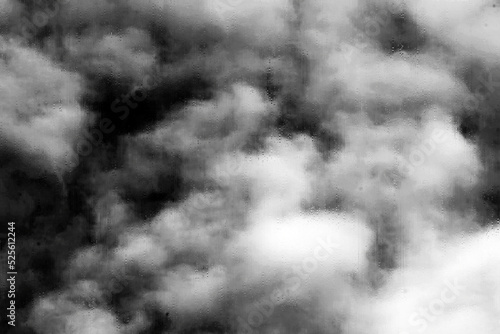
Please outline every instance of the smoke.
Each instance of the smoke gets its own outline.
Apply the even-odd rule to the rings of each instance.
[[[72,156],[72,146],[76,139],[80,128],[85,120],[85,113],[78,104],[78,99],[81,89],[78,75],[65,72],[50,60],[34,51],[23,47],[16,42],[3,39],[1,43],[2,65],[2,86],[9,89],[2,92],[2,100],[3,120],[1,125],[2,141],[2,151],[7,150],[11,151],[16,150],[22,151],[21,156],[26,158],[40,160],[39,165],[52,169],[65,169],[64,165]]]
[[[499,261],[497,150],[497,26],[500,4],[493,1],[343,1],[307,0],[239,1],[221,0],[199,1],[34,1],[0,1],[1,137],[1,152],[6,162],[0,171],[8,179],[0,188],[6,220],[18,220],[23,234],[18,272],[23,293],[19,298],[18,327],[28,333],[377,333],[387,334],[496,332],[500,310]]]

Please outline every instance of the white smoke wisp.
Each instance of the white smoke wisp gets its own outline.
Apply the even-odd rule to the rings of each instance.
[[[84,110],[79,106],[78,101],[81,89],[81,83],[77,75],[68,73],[60,68],[49,59],[12,41],[1,39],[0,44],[2,59],[1,69],[2,75],[2,86],[8,88],[8,93],[2,93],[2,120],[0,132],[2,136],[2,151],[16,149],[22,151],[22,155],[38,161],[38,165],[53,172],[67,170],[66,166],[75,156],[73,146],[78,138],[78,133],[85,123],[87,116]]]
[[[37,333],[328,333],[385,334],[497,332],[500,310],[500,272],[497,268],[499,235],[493,221],[476,205],[493,174],[483,155],[494,150],[494,140],[483,133],[474,138],[463,135],[460,118],[474,114],[465,107],[476,87],[463,74],[471,63],[486,68],[496,67],[498,15],[495,1],[373,1],[280,0],[266,1],[75,1],[61,2],[54,17],[25,41],[19,27],[8,30],[9,40],[1,39],[0,80],[7,91],[0,103],[3,114],[0,130],[4,145],[37,166],[49,166],[64,175],[65,183],[76,178],[89,189],[84,201],[92,208],[91,243],[76,249],[56,266],[61,285],[31,301],[24,323]],[[76,169],[66,164],[80,153],[75,147],[86,127],[91,127],[107,116],[115,129],[99,137],[107,146],[95,146]],[[156,79],[140,94],[133,94],[146,78]],[[10,17],[23,10],[37,10],[16,2]],[[54,245],[51,253],[62,252]]]

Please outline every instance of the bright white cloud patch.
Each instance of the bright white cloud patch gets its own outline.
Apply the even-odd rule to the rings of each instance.
[[[9,41],[2,40],[0,45],[2,56],[2,60],[0,64],[2,93],[1,103],[2,119],[0,126],[0,132],[2,136],[2,146],[10,150],[19,150],[31,158],[39,161],[40,165],[52,171],[56,169],[63,170],[67,169],[66,164],[75,157],[74,146],[87,115],[78,103],[81,90],[79,77],[75,74],[67,72],[36,52]]]

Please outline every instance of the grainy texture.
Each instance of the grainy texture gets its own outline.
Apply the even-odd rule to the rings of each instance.
[[[500,333],[500,189],[499,172],[500,2],[496,0],[59,0],[0,0],[0,287],[2,306],[1,333],[73,334],[220,333],[450,334]],[[7,293],[13,288],[8,274],[8,222],[15,222],[15,297]],[[15,322],[5,310],[15,300]]]

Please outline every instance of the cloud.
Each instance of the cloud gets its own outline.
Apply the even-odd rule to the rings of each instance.
[[[19,150],[49,170],[67,170],[66,165],[74,156],[73,146],[87,118],[86,112],[81,108],[78,102],[81,86],[78,75],[65,71],[54,64],[47,58],[14,42],[2,40],[2,49],[3,59],[1,64],[3,93],[2,101],[3,119],[0,132],[3,138],[4,150]]]
[[[372,316],[376,324],[374,328],[375,333],[420,333],[426,331],[445,333],[465,333],[473,327],[480,328],[486,333],[494,333],[498,324],[495,315],[498,311],[495,301],[498,297],[498,288],[495,282],[498,278],[498,273],[493,263],[497,261],[495,248],[498,243],[498,230],[491,230],[464,237],[451,238],[445,247],[427,248],[409,258],[407,264],[396,271],[380,296],[372,301],[369,307],[377,310]],[[428,262],[430,253],[434,260]],[[398,309],[397,315],[393,312]]]
[[[466,332],[472,325],[486,333],[493,332],[497,309],[496,233],[480,225],[492,219],[477,208],[491,171],[482,157],[493,140],[476,140],[461,133],[465,104],[478,85],[464,76],[464,68],[472,61],[481,69],[494,61],[495,45],[485,46],[493,39],[495,10],[488,1],[431,3],[423,0],[411,4],[355,1],[120,1],[68,1],[34,41],[4,42],[1,83],[5,88],[1,133],[7,149],[38,166],[62,169],[75,154],[73,147],[86,128],[92,130],[104,116],[117,128],[104,136],[74,172],[62,175],[60,183],[81,188],[86,206],[80,213],[92,220],[88,231],[93,241],[58,263],[59,286],[32,301],[28,325],[43,333],[65,332],[64,326],[73,326],[76,333],[99,332],[211,331],[310,332],[413,333],[424,327],[435,333]],[[126,101],[126,97],[149,78],[144,100]],[[59,254],[65,242],[60,241],[51,246],[49,254]],[[76,240],[79,232],[67,233],[54,240]],[[60,41],[60,51],[49,48],[55,40]]]
[[[103,75],[121,77],[125,79],[130,78],[137,82],[141,82],[145,74],[152,70],[154,62],[154,49],[149,34],[142,30],[131,27],[124,31],[105,34],[96,31],[83,37],[79,36],[71,36],[64,42],[69,45],[68,52],[69,56],[75,58],[75,66],[84,67],[85,71],[97,72],[98,75]]]
[[[422,0],[410,3],[408,6],[412,13],[426,28],[431,29],[432,33],[458,50],[465,57],[470,56],[481,57],[487,62],[491,62],[498,51],[498,45],[495,41],[494,37],[500,27],[496,19],[498,15],[498,2],[486,0],[482,1],[456,1],[450,0],[442,1],[437,4],[431,1]]]

